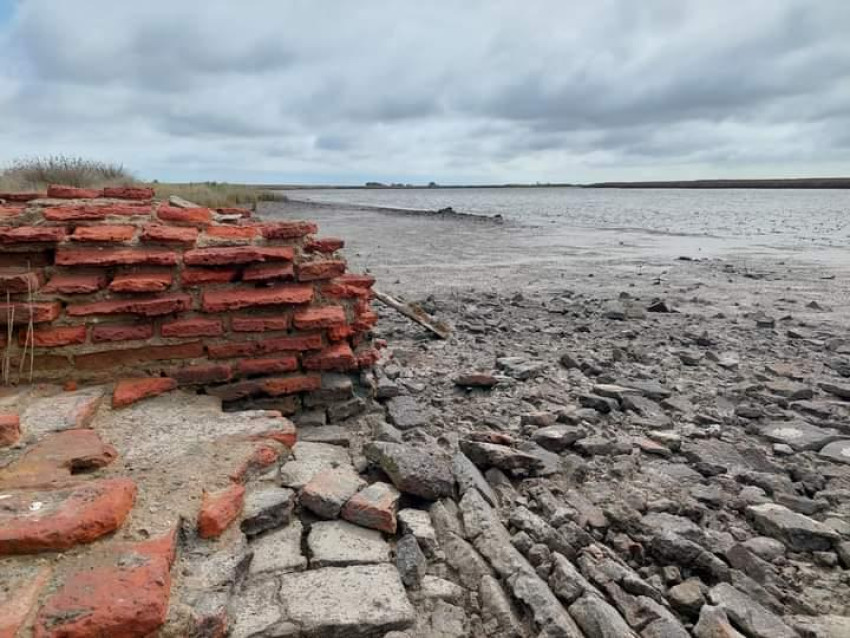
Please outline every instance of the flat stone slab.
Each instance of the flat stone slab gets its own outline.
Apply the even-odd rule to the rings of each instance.
[[[311,526],[307,541],[312,557],[310,562],[312,567],[345,566],[387,562],[390,558],[390,547],[379,531],[369,529],[344,521],[320,521]]]
[[[252,490],[244,500],[243,517],[240,527],[245,534],[251,536],[286,525],[290,521],[295,499],[295,493],[291,489],[275,487],[265,487]]]
[[[840,439],[842,435],[837,431],[818,427],[803,421],[794,421],[768,424],[760,428],[760,434],[771,442],[787,444],[797,451],[810,450],[818,450],[830,442]]]
[[[338,517],[343,505],[366,484],[352,467],[342,467],[323,470],[314,476],[304,487],[300,496],[301,504],[321,518],[332,519]]]
[[[282,576],[279,599],[283,603],[285,619],[298,626],[303,636],[349,638],[380,636],[389,631],[406,629],[415,623],[415,612],[408,599],[395,566],[388,564],[364,565],[340,568],[328,567]]]
[[[850,440],[844,439],[829,443],[819,451],[819,456],[823,457],[838,463],[850,464]]]
[[[721,583],[712,588],[709,592],[710,601],[725,611],[730,619],[750,636],[754,638],[794,638],[799,635],[781,620],[782,619],[742,592],[727,583]]]
[[[773,503],[765,503],[747,508],[747,515],[752,521],[755,527],[762,533],[782,541],[791,551],[826,551],[831,549],[833,543],[839,539],[838,533],[821,523],[804,515],[793,511],[781,505]]]
[[[400,491],[431,500],[436,500],[444,496],[452,496],[454,488],[454,477],[450,458],[439,449],[419,448],[407,445],[384,442],[375,442],[366,446],[364,452],[369,460],[379,465]]]
[[[250,547],[253,552],[253,558],[250,565],[250,571],[252,575],[272,573],[284,573],[304,570],[307,566],[307,558],[302,554],[301,547],[303,528],[301,521],[296,518],[286,527],[265,534],[251,541]]]
[[[303,487],[319,473],[324,470],[342,467],[351,467],[351,460],[347,449],[339,446],[324,443],[298,442],[292,449],[294,460],[287,462],[281,467],[280,476],[283,486],[299,489]]]
[[[69,429],[86,427],[90,423],[102,400],[104,393],[103,388],[91,388],[77,392],[63,393],[55,396],[42,398],[33,401],[21,416],[21,424],[24,436],[32,435],[39,437],[50,432],[57,432]]]
[[[413,397],[404,395],[395,397],[390,400],[386,403],[389,421],[399,429],[404,430],[427,425],[430,417],[428,413]]]
[[[341,426],[335,425],[323,425],[321,426],[300,426],[298,429],[298,440],[302,442],[312,442],[323,443],[347,447],[350,445],[350,434],[349,430]]]

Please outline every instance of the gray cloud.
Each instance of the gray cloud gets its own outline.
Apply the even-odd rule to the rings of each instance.
[[[275,0],[148,0],[144,3],[117,3],[111,0],[26,0],[0,28],[0,159],[40,153],[78,153],[125,162],[146,177],[165,179],[241,179],[263,181],[416,181],[567,181],[629,178],[653,168],[658,177],[688,175],[760,175],[781,165],[784,174],[846,174],[850,151],[847,114],[850,108],[850,7],[844,0],[716,0],[585,1],[435,0],[427,3],[389,0],[333,1]]]

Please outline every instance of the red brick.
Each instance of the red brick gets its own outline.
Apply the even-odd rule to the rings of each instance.
[[[305,251],[309,253],[316,253],[314,252],[329,254],[341,249],[344,247],[344,240],[336,238],[322,238],[310,240],[305,244]]]
[[[345,310],[339,306],[327,306],[325,307],[317,307],[307,308],[296,312],[293,317],[293,324],[297,329],[306,330],[323,328],[327,328],[340,325],[346,322]]]
[[[46,208],[41,212],[45,220],[58,222],[83,221],[106,219],[107,214],[106,207],[85,205],[79,206],[67,206]]]
[[[221,320],[217,319],[197,318],[186,318],[164,323],[161,328],[161,337],[186,337],[219,336],[224,332]]]
[[[40,199],[46,196],[44,193],[32,192],[18,192],[14,193],[6,192],[2,192],[0,195],[0,200],[4,200],[8,202],[27,202],[36,199]]]
[[[320,350],[323,346],[321,333],[315,333],[293,336],[270,338],[256,341],[234,342],[223,344],[208,345],[207,349],[210,357],[215,359],[253,356],[278,352],[287,352],[311,350]]]
[[[380,353],[374,349],[368,349],[361,352],[358,352],[356,356],[357,360],[357,365],[361,368],[373,366],[380,358]]]
[[[258,226],[232,226],[222,225],[220,226],[211,226],[205,229],[205,235],[210,238],[228,240],[251,240],[260,235]]]
[[[240,215],[244,218],[249,218],[252,216],[252,212],[247,209],[235,207],[224,207],[216,209],[218,213],[225,215]]]
[[[163,377],[161,378],[140,378],[120,380],[116,385],[113,392],[112,405],[113,408],[125,407],[146,398],[154,397],[177,388],[177,383],[174,379]]]
[[[185,264],[195,266],[207,266],[239,264],[270,261],[291,261],[294,257],[294,249],[289,247],[238,246],[231,247],[219,247],[194,249],[186,252],[184,256]]]
[[[24,206],[4,205],[0,204],[0,218],[5,220],[14,218],[22,214],[25,210]]]
[[[294,266],[290,263],[281,265],[275,264],[254,265],[245,268],[243,272],[242,279],[246,281],[295,280]]]
[[[157,210],[157,216],[160,220],[173,223],[204,226],[209,225],[212,221],[212,212],[207,208],[189,208],[185,209],[166,205],[161,205]]]
[[[343,283],[338,279],[334,279],[329,282],[322,284],[320,290],[322,294],[326,297],[347,299],[352,298],[368,298],[371,294],[368,288],[365,288]]]
[[[224,401],[232,401],[242,399],[251,396],[262,394],[262,378],[255,380],[248,380],[230,384],[207,388],[206,390],[207,394],[218,397]]]
[[[328,328],[327,333],[328,339],[335,342],[344,340],[354,335],[356,331],[351,325],[341,325]]]
[[[134,200],[151,200],[154,196],[154,188],[142,187],[120,186],[122,187],[107,187],[103,189],[103,197],[108,198],[112,198]]]
[[[24,302],[15,302],[11,303],[0,303],[0,325],[8,325],[11,316],[13,324],[25,324],[31,321],[34,323],[40,323],[51,322],[58,318],[61,312],[61,305],[57,302],[36,302],[32,303]]]
[[[99,189],[84,188],[62,185],[49,185],[47,192],[48,198],[65,199],[83,199],[96,198],[101,196],[103,192]]]
[[[203,356],[204,352],[203,344],[197,341],[188,343],[113,350],[78,355],[74,357],[76,367],[84,371],[101,370],[118,366],[132,366],[157,361],[199,358]]]
[[[179,385],[195,385],[226,382],[230,380],[232,376],[232,371],[230,366],[226,364],[201,364],[171,369],[168,373],[177,381]]]
[[[95,343],[149,339],[153,337],[154,330],[152,324],[140,324],[136,325],[97,325],[93,327],[92,334],[92,341]]]
[[[346,266],[346,262],[341,260],[325,260],[327,261],[303,262],[298,267],[297,276],[299,281],[311,281],[325,279],[332,279],[341,275],[345,272]]]
[[[295,371],[298,367],[298,357],[290,356],[285,357],[264,359],[244,359],[238,362],[238,367],[239,373],[246,376],[259,375],[265,375]]]
[[[31,336],[25,331],[19,332],[19,342],[22,346],[30,342],[37,347],[57,347],[75,344],[80,344],[85,343],[86,337],[86,326],[74,326],[72,327],[56,327],[34,330]]]
[[[245,486],[234,484],[227,488],[214,493],[203,491],[201,508],[198,517],[198,533],[200,537],[206,539],[218,537],[240,516],[244,503]]]
[[[397,526],[396,512],[400,494],[393,486],[386,483],[377,482],[360,491],[348,500],[341,511],[341,517],[346,520],[362,526],[380,530],[390,534],[395,534]]]
[[[96,292],[105,287],[107,283],[107,279],[105,275],[101,274],[60,274],[52,277],[45,287],[40,292],[52,294],[56,293],[63,294],[88,294]]]
[[[215,269],[193,268],[187,268],[182,272],[181,279],[182,286],[194,286],[206,284],[227,283],[234,281],[238,278],[239,271],[235,269]]]
[[[280,285],[275,287],[263,288],[256,288],[240,287],[221,290],[205,290],[202,297],[202,307],[205,312],[220,312],[258,306],[307,303],[313,299],[313,286],[305,285]]]
[[[0,242],[8,244],[13,243],[25,243],[48,242],[54,243],[63,241],[67,235],[67,230],[62,227],[40,226],[21,226],[19,227],[0,229]]]
[[[272,378],[262,380],[262,389],[264,393],[273,396],[292,394],[300,392],[313,391],[321,388],[321,377],[318,375],[307,375],[305,376],[300,376]]]
[[[121,242],[130,241],[133,237],[135,233],[135,227],[131,225],[104,225],[100,226],[81,226],[76,228],[71,239],[77,241],[104,242]]]
[[[231,320],[231,329],[236,332],[261,332],[287,330],[290,324],[290,320],[288,315],[282,315],[273,317],[242,317],[234,316]]]
[[[14,273],[0,273],[0,293],[8,293],[12,294],[25,293],[29,291],[35,292],[40,288],[43,283],[43,275],[41,271],[23,271]]]
[[[82,266],[86,265],[95,266],[142,265],[153,265],[172,266],[178,263],[178,255],[170,250],[146,248],[105,248],[101,249],[95,248],[89,249],[60,249],[56,255],[56,265],[73,266]]]
[[[167,290],[171,285],[173,276],[169,273],[129,273],[119,275],[115,277],[109,286],[110,291],[124,293],[161,292]]]
[[[191,308],[192,299],[189,295],[181,293],[176,293],[151,298],[110,300],[68,306],[67,311],[68,315],[73,316],[107,315],[120,314],[133,314],[145,316],[156,316],[185,311]]]
[[[375,282],[375,278],[369,275],[363,274],[347,273],[338,277],[338,282],[344,284],[364,288],[371,288]]]
[[[268,239],[296,239],[307,235],[316,233],[318,229],[317,225],[313,222],[301,221],[284,221],[264,224],[262,227],[263,236]]]
[[[175,227],[160,225],[148,225],[144,227],[141,237],[142,240],[148,242],[171,243],[175,243],[187,245],[194,245],[200,232],[195,228],[181,227]]]
[[[378,315],[370,310],[362,313],[358,316],[357,320],[352,323],[352,327],[358,332],[364,332],[375,326],[378,320]]]
[[[19,440],[21,432],[20,429],[20,420],[18,414],[0,414],[0,448],[13,445]]]
[[[8,268],[19,269],[23,267],[29,268],[51,266],[53,263],[52,253],[45,250],[37,252],[4,252],[0,251],[0,268]]]
[[[356,360],[352,351],[349,345],[345,343],[340,343],[331,346],[319,352],[310,354],[304,355],[302,363],[306,370],[326,370],[344,371],[352,369],[356,366]]]

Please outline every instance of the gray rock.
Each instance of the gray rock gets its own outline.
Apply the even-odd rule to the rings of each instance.
[[[426,426],[430,420],[430,415],[412,396],[398,396],[389,400],[386,405],[389,419],[391,423],[401,430],[405,430],[413,428]]]
[[[254,582],[249,582],[234,598],[229,605],[230,631],[229,636],[236,638],[250,638],[267,635],[286,636],[295,635],[290,633],[281,633],[287,629],[287,624],[281,620],[281,609],[277,601],[277,583],[273,580],[262,580]],[[289,629],[296,629],[290,625]]]
[[[658,401],[663,400],[672,396],[672,391],[656,382],[651,381],[630,380],[621,383],[621,385],[637,391],[645,397]]]
[[[797,638],[797,633],[787,625],[776,615],[728,583],[720,583],[712,588],[709,592],[710,601],[725,611],[728,617],[749,636],[756,638]]]
[[[791,625],[807,638],[845,638],[850,635],[850,617],[834,615],[822,615],[817,617],[807,616],[795,616],[789,619]]]
[[[489,389],[495,386],[499,381],[497,377],[488,373],[466,373],[458,376],[454,379],[454,383],[459,386],[467,388],[482,388]]]
[[[504,636],[508,638],[519,638],[524,635],[523,626],[515,609],[509,598],[497,580],[491,576],[484,576],[481,581],[478,591],[481,606],[482,618],[487,629],[487,635],[498,636]]]
[[[514,449],[507,446],[477,441],[464,440],[460,442],[461,451],[476,465],[481,468],[495,467],[505,471],[515,471],[519,470],[530,471],[535,471],[544,467],[545,463],[535,456]]]
[[[239,528],[247,535],[251,536],[289,524],[294,504],[295,496],[294,490],[275,487],[267,487],[250,491],[245,499],[243,510],[243,517]]]
[[[406,534],[397,542],[396,549],[396,565],[403,583],[408,587],[414,589],[419,589],[427,566],[427,561],[415,537],[411,534]]]
[[[820,384],[820,388],[826,392],[842,399],[850,399],[850,386],[825,382]]]
[[[477,489],[492,506],[498,506],[497,498],[489,484],[476,466],[466,455],[461,452],[457,452],[452,459],[452,466],[461,497],[468,489]]]
[[[787,444],[797,451],[810,450],[819,450],[829,443],[841,439],[842,435],[835,430],[818,427],[803,421],[796,421],[792,422],[783,422],[768,424],[759,428],[760,434],[772,442]]]
[[[582,406],[587,408],[591,408],[603,414],[607,414],[611,412],[619,409],[619,403],[617,400],[604,397],[589,393],[583,393],[579,395],[579,401]]]
[[[303,441],[329,444],[347,447],[350,445],[350,431],[344,427],[336,425],[323,425],[312,427],[306,427],[299,424],[298,433],[298,440]]]
[[[784,556],[786,550],[783,543],[773,538],[764,536],[749,539],[741,543],[756,555],[767,561],[771,562],[777,558]]]
[[[430,575],[425,575],[422,579],[420,591],[423,598],[428,599],[439,599],[444,600],[453,604],[458,604],[463,601],[465,592],[464,588],[449,580]]]
[[[667,593],[668,598],[674,608],[681,613],[687,616],[696,616],[705,603],[705,598],[702,592],[700,581],[693,579],[689,579],[670,588]]]
[[[344,566],[388,562],[390,558],[390,547],[379,531],[368,529],[345,521],[337,520],[335,521],[322,521],[313,523],[308,534],[307,543],[312,557],[310,561],[312,567]]]
[[[570,614],[586,635],[598,638],[639,638],[637,634],[632,630],[615,608],[596,595],[585,595],[569,606]]]
[[[366,403],[362,398],[356,397],[343,402],[334,402],[327,407],[328,420],[332,423],[337,423],[361,414],[366,409]]]
[[[555,452],[561,452],[586,436],[586,431],[579,427],[566,425],[554,425],[538,429],[532,435],[532,440],[545,449]]]
[[[332,519],[338,517],[346,502],[365,485],[365,481],[356,473],[352,467],[338,467],[340,468],[325,469],[315,475],[303,488],[300,495],[301,504],[321,518]]]
[[[430,514],[426,511],[418,509],[406,508],[398,512],[397,518],[401,532],[404,534],[411,534],[415,537],[423,551],[428,556],[434,556],[438,548],[438,543],[435,529],[432,524]]]
[[[704,605],[701,610],[699,620],[694,628],[693,633],[696,638],[746,638],[745,636],[734,629],[729,621],[725,611],[720,607],[709,605]]]
[[[699,573],[705,574],[716,580],[729,580],[729,569],[727,565],[713,554],[696,543],[681,537],[668,529],[653,537],[650,546],[650,551],[656,556],[665,561],[688,567]]]
[[[830,443],[823,447],[819,452],[819,456],[835,462],[846,464],[850,464],[850,440],[846,439],[842,439]]]
[[[567,558],[557,552],[552,555],[553,567],[548,582],[553,592],[567,605],[571,604],[585,594],[598,591],[593,587]]]
[[[496,360],[497,367],[505,373],[503,374],[518,380],[526,380],[542,373],[549,366],[544,362],[535,361],[520,357],[503,357]]]
[[[393,398],[399,396],[400,390],[398,386],[391,380],[385,377],[378,378],[376,389],[376,398],[379,400],[384,400]]]
[[[839,535],[832,529],[804,515],[792,511],[784,506],[772,503],[766,503],[747,507],[746,511],[754,526],[762,533],[782,541],[791,551],[823,551],[831,549],[832,545],[839,540]]]
[[[424,620],[420,616],[420,621],[417,626],[418,635],[434,638],[464,638],[469,636],[469,622],[464,609],[441,600],[436,600],[432,610]]]
[[[451,496],[454,491],[454,478],[451,459],[440,450],[434,450],[384,442],[373,442],[364,447],[364,452],[369,460],[377,464],[390,478],[395,486],[401,491],[430,500],[436,500],[444,496]]]
[[[373,440],[378,441],[383,441],[395,443],[403,443],[403,436],[400,430],[399,430],[389,423],[380,415],[369,415],[366,420],[370,427]]]
[[[305,570],[307,566],[307,560],[302,553],[301,548],[303,528],[301,522],[296,518],[288,526],[257,537],[251,541],[250,547],[253,552],[253,559],[250,565],[250,575],[274,574]]]
[[[297,489],[304,487],[312,478],[322,470],[340,467],[351,467],[351,462],[349,454],[345,448],[335,445],[331,445],[324,443],[314,443],[305,441],[296,443],[292,451],[294,459],[289,461],[282,466],[280,472],[281,481],[283,485]]]
[[[575,442],[574,446],[576,450],[587,456],[606,456],[611,454],[614,450],[614,441],[606,437],[599,435],[592,435]]]

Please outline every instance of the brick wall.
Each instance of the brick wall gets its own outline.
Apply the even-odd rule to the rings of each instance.
[[[0,194],[0,341],[14,380],[28,380],[31,368],[34,381],[106,382],[131,377],[166,377],[183,386],[200,386],[230,402],[265,404],[280,399],[297,408],[299,394],[323,392],[323,374],[355,371],[377,359],[368,335],[377,318],[370,308],[371,277],[347,273],[340,239],[314,237],[318,227],[309,221],[258,221],[243,209],[180,208],[152,200],[152,191],[143,188],[83,189],[55,186],[45,194]]]

